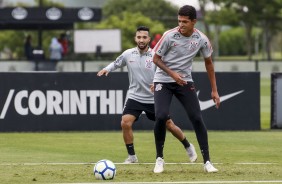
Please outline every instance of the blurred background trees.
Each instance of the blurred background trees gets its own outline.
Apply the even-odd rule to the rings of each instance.
[[[211,35],[210,30],[210,26],[214,26],[213,37],[214,43],[219,43],[219,48],[215,47],[217,52],[226,55],[248,55],[248,60],[252,60],[253,55],[261,53],[263,56],[265,52],[267,56],[261,59],[272,60],[272,48],[282,56],[281,46],[282,47],[281,39],[282,21],[282,0],[274,0],[270,1],[266,0],[255,1],[235,0],[199,0],[200,6],[200,10],[204,16],[203,17],[207,35]],[[237,29],[241,26],[244,30],[243,34],[237,34],[236,39],[227,37],[233,37],[236,31],[224,30],[225,34],[221,33],[222,26],[227,26],[231,29]],[[277,41],[280,42],[280,49],[275,47],[270,44]],[[236,53],[236,51],[243,50],[238,47],[244,48],[243,52]],[[210,4],[210,9],[207,9],[207,4]],[[276,40],[272,39],[275,37],[279,38]],[[255,31],[255,27],[260,30]],[[257,46],[261,46],[259,51]],[[221,47],[224,45],[230,47]],[[234,47],[232,50],[229,48]]]
[[[125,12],[135,13],[139,12],[145,16],[150,18],[152,20],[157,20],[161,22],[164,26],[165,28],[169,28],[176,27],[178,23],[174,21],[177,20],[177,15],[178,7],[175,6],[164,0],[142,0],[138,1],[126,0],[109,0],[105,5],[103,8],[103,14],[105,18],[107,18],[113,15],[121,16],[123,12],[127,11]]]
[[[219,58],[223,56],[242,56],[249,60],[259,59],[260,60],[271,60],[276,59],[281,60],[282,56],[282,0],[263,0],[257,1],[235,0],[199,0],[200,9],[198,11],[198,22],[196,26],[209,36],[213,44],[215,57]],[[122,35],[122,50],[135,46],[133,38],[137,26],[144,25],[150,27],[152,39],[157,34],[177,26],[177,14],[178,8],[165,0],[104,0],[102,8],[103,18],[101,22],[97,23],[75,23],[75,29],[121,29]],[[23,59],[23,48],[24,38],[27,34],[31,34],[33,38],[33,42],[36,46],[37,40],[37,32],[25,30],[0,30],[0,52],[7,53],[7,58]],[[60,30],[56,31],[44,31],[43,36],[44,40],[42,44],[44,49],[48,48],[49,42],[54,35],[58,35],[63,31],[69,31],[71,35],[73,30]],[[45,6],[53,6],[62,7],[67,4],[58,3],[53,0],[34,0],[34,5],[39,6],[41,2]],[[69,59],[79,59],[84,56],[72,54]],[[18,3],[9,5],[13,6],[31,6],[28,4]],[[0,0],[0,6],[3,5],[3,0]],[[89,55],[90,60],[94,55]],[[94,6],[96,0],[93,0]],[[69,2],[76,0],[69,0]]]

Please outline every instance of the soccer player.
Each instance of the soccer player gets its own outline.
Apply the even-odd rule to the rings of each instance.
[[[128,71],[129,83],[128,99],[127,100],[123,112],[121,123],[122,130],[123,134],[123,138],[128,152],[128,157],[124,163],[137,163],[138,159],[135,153],[133,139],[133,133],[132,126],[135,121],[137,121],[140,115],[144,111],[149,119],[155,121],[154,99],[154,95],[150,88],[153,83],[153,79],[156,67],[153,62],[154,51],[148,46],[150,41],[149,28],[143,26],[139,26],[135,34],[135,40],[137,47],[132,48],[125,51],[113,62],[103,69],[96,74],[99,76],[105,75],[107,76],[110,72],[122,67],[127,66]],[[197,155],[193,144],[189,143],[180,128],[174,124],[172,120],[168,119],[165,123],[165,127],[183,144],[186,150],[191,162],[195,162],[197,158]]]
[[[153,61],[157,66],[157,69],[154,78],[154,91],[156,122],[154,130],[157,156],[156,154],[156,164],[154,170],[155,173],[161,173],[164,169],[163,148],[165,140],[166,130],[165,126],[168,119],[170,119],[169,114],[169,108],[173,95],[180,101],[193,125],[202,155],[204,162],[204,171],[209,172],[217,172],[218,170],[214,167],[210,161],[207,130],[203,121],[194,83],[192,77],[192,62],[199,50],[204,58],[206,70],[210,81],[212,91],[211,93],[211,97],[214,101],[217,108],[219,108],[220,100],[217,89],[215,73],[211,55],[212,55],[212,48],[209,40],[204,34],[194,27],[196,23],[196,11],[193,6],[185,5],[178,10],[178,27],[165,32],[160,40],[154,48],[155,53]]]

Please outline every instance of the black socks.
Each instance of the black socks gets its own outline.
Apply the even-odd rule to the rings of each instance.
[[[126,144],[127,151],[129,155],[135,155],[135,152],[133,143],[131,144]]]

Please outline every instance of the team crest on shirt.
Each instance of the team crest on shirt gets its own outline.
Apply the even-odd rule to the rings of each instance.
[[[150,69],[151,69],[153,65],[153,61],[151,60],[146,60],[145,63],[145,68]]]
[[[194,41],[191,41],[188,46],[188,50],[193,51],[198,47],[198,42]]]
[[[162,88],[162,84],[157,84],[155,88],[155,91],[160,91]]]

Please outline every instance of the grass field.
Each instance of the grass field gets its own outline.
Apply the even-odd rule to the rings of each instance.
[[[212,160],[220,172],[209,174],[203,172],[202,160],[194,133],[193,131],[186,131],[185,134],[188,138],[196,147],[199,157],[197,164],[189,164],[185,151],[180,143],[168,133],[165,146],[165,162],[166,160],[165,172],[161,174],[155,174],[152,172],[155,160],[155,155],[153,131],[141,131],[135,132],[135,145],[140,163],[138,164],[127,165],[121,164],[127,156],[125,147],[123,141],[121,131],[113,132],[62,132],[40,133],[0,133],[0,184],[7,184],[52,183],[97,183],[102,182],[95,179],[92,172],[95,162],[101,159],[109,159],[116,163],[117,171],[117,177],[112,181],[106,181],[101,183],[162,183],[272,183],[282,183],[282,134],[281,130],[270,130],[270,79],[261,79],[261,131],[209,131],[210,152]]]
[[[165,146],[165,162],[166,160],[165,172],[161,174],[155,174],[152,172],[155,160],[155,154],[153,132],[148,131],[146,132],[135,132],[135,144],[140,164],[127,165],[119,164],[125,160],[126,153],[122,138],[121,132],[73,132],[65,133],[61,132],[55,133],[1,133],[0,140],[0,184],[21,183],[94,183],[99,181],[95,179],[92,173],[94,163],[101,159],[109,159],[116,163],[117,171],[117,177],[111,182],[169,182],[208,182],[212,181],[216,183],[228,181],[249,181],[256,183],[255,181],[282,181],[282,148],[281,144],[282,138],[282,132],[276,131],[210,131],[209,135],[211,158],[220,172],[209,174],[203,172],[202,161],[194,132],[190,131],[186,131],[185,133],[189,140],[195,144],[199,157],[197,164],[180,164],[189,162],[185,151],[180,143],[168,133]]]
[[[265,78],[261,79],[260,89],[261,99],[261,129],[270,129],[270,124],[271,110],[270,112],[271,104],[271,83],[270,78]]]

